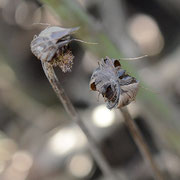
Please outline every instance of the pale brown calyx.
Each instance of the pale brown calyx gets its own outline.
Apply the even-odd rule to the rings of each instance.
[[[68,48],[67,50],[63,52],[64,51],[59,51],[55,57],[54,57],[50,63],[53,65],[51,66],[57,67],[55,66],[59,66],[64,73],[69,72],[70,72],[72,68],[73,62],[74,57],[72,53]]]

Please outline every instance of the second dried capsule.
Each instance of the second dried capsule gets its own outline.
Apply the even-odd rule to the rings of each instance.
[[[120,64],[119,60],[113,59],[108,58],[110,57],[105,57],[107,58],[103,59],[99,62],[99,66],[93,73],[91,77],[90,85],[90,89],[94,91],[98,91],[104,98],[107,105],[107,108],[111,109],[114,108],[120,108],[127,105],[133,101],[134,101],[138,91],[139,85],[139,81],[138,81],[133,77],[127,74],[125,70],[121,68],[121,64]]]

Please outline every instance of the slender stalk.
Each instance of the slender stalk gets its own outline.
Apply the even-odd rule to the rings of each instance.
[[[146,162],[152,170],[153,173],[156,180],[164,180],[163,176],[156,164],[153,158],[145,141],[142,135],[137,126],[133,120],[126,107],[122,107],[124,108],[120,108],[120,110],[124,118],[126,124],[136,144],[138,148],[141,153],[141,154]]]
[[[62,103],[65,109],[71,118],[73,122],[77,123],[86,136],[88,140],[89,144],[89,147],[91,152],[94,157],[94,158],[99,166],[105,177],[108,177],[108,179],[117,180],[117,179],[113,173],[111,168],[102,154],[100,150],[96,141],[90,133],[88,129],[82,120],[79,115],[76,111],[73,105],[68,97],[65,92],[57,78],[53,68],[48,62],[42,62],[42,66],[45,73],[52,87],[59,99]]]

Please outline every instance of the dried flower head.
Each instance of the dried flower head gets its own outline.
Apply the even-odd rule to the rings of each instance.
[[[90,89],[94,91],[98,91],[104,97],[105,101],[107,104],[107,108],[111,109],[115,107],[116,108],[120,108],[127,105],[132,102],[135,98],[138,91],[139,85],[139,81],[127,74],[125,70],[121,68],[121,64],[120,64],[119,60],[113,59],[108,58],[110,57],[105,57],[107,58],[103,59],[99,62],[99,66],[93,73],[90,82]]]
[[[55,26],[51,26],[53,27],[48,27],[44,30],[37,36],[35,36],[31,43],[31,50],[34,55],[43,62],[47,62],[51,63],[52,66],[59,66],[62,70],[64,72],[71,71],[72,66],[74,57],[69,49],[68,45],[71,41],[75,40],[70,35],[75,32],[79,29],[79,27],[71,28],[63,28]]]

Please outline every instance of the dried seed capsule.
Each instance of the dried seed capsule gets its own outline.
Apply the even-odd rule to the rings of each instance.
[[[31,43],[31,50],[34,55],[39,59],[44,62],[48,62],[52,64],[53,66],[57,66],[58,65],[62,70],[64,72],[70,71],[72,67],[73,61],[74,56],[73,56],[71,51],[68,49],[68,45],[73,39],[71,38],[71,34],[75,32],[79,29],[79,27],[71,28],[63,28],[54,26],[52,27],[48,27],[44,30],[37,36],[35,36]]]
[[[99,66],[93,73],[90,82],[90,89],[94,91],[97,91],[102,94],[107,104],[107,108],[111,109],[115,107],[116,108],[120,108],[132,102],[135,98],[138,91],[139,85],[139,81],[127,74],[126,73],[121,67],[121,65],[119,61],[114,59],[110,59],[109,57],[105,57],[107,58],[103,59],[99,62]]]

